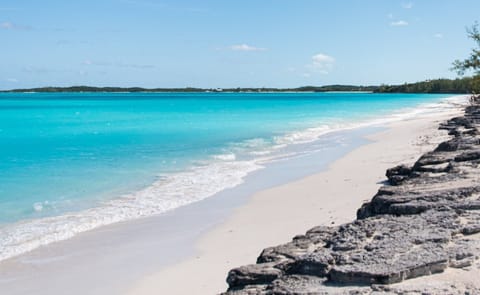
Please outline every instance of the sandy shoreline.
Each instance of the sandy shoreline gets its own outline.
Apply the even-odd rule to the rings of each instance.
[[[224,291],[226,287],[225,278],[229,269],[236,266],[254,263],[262,248],[288,242],[294,235],[301,234],[313,226],[345,223],[354,219],[356,211],[364,201],[370,199],[384,180],[385,170],[399,163],[412,163],[423,153],[429,150],[446,138],[446,132],[438,130],[438,124],[447,119],[461,113],[461,108],[452,108],[436,114],[420,115],[412,119],[390,123],[388,129],[367,137],[374,142],[359,147],[332,164],[327,171],[309,176],[299,180],[255,193],[247,204],[235,210],[233,215],[225,222],[201,237],[196,244],[197,254],[193,257],[145,277],[129,289],[125,294],[214,294]]]
[[[386,169],[400,162],[407,163],[412,162],[433,145],[443,139],[437,129],[438,123],[460,113],[463,107],[434,108],[430,111],[410,116],[399,115],[403,120],[388,124],[382,123],[336,132],[322,136],[317,142],[298,147],[317,151],[298,158],[268,164],[265,168],[246,177],[245,183],[202,201],[191,204],[161,215],[114,224],[82,233],[70,239],[50,244],[0,263],[0,290],[8,290],[8,295],[40,294],[213,294],[226,290],[225,280],[228,270],[234,267],[254,262],[263,248],[287,242],[295,235],[303,233],[313,226],[345,223],[354,219],[356,210],[364,200],[370,199],[385,178],[384,173]]]

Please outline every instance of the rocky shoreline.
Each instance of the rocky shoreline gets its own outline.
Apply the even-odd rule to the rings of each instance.
[[[424,154],[412,167],[401,165],[387,170],[387,182],[368,203],[364,204],[357,212],[357,221],[333,227],[320,226],[310,229],[306,234],[297,236],[289,243],[264,249],[254,264],[232,269],[226,278],[230,288],[224,294],[229,295],[252,294],[397,294],[438,294],[480,294],[480,284],[468,285],[455,282],[448,282],[426,286],[419,284],[408,289],[399,282],[452,270],[477,271],[480,250],[480,98],[473,98],[470,106],[466,107],[464,116],[453,118],[440,125],[440,129],[446,130],[451,137],[437,146],[435,150]]]

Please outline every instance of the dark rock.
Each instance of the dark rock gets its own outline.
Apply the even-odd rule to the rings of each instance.
[[[278,268],[274,268],[274,264],[270,263],[265,263],[261,264],[255,264],[232,269],[229,273],[227,278],[227,282],[231,288],[235,288],[239,286],[249,285],[266,284],[271,282],[280,276],[281,272]]]
[[[446,152],[429,152],[420,157],[420,158],[414,165],[413,170],[416,171],[423,166],[430,165],[435,165],[447,163],[453,160],[453,156],[450,153]]]
[[[440,143],[435,150],[435,152],[440,152],[444,151],[448,152],[451,151],[455,151],[459,149],[459,143],[457,140],[451,139],[453,140],[450,140]]]
[[[370,202],[363,204],[357,213],[357,218],[362,219],[381,214],[405,215],[418,214],[430,209],[452,208],[457,209],[472,210],[476,210],[480,209],[480,201],[472,198],[477,198],[476,195],[480,193],[480,186],[471,186],[449,189],[441,189],[437,191],[421,192],[405,192],[394,194],[382,194],[378,193]]]
[[[269,286],[270,285],[246,285],[236,288],[231,288],[226,292],[220,294],[222,295],[272,295],[272,292],[268,290]]]
[[[411,172],[412,172],[411,168],[410,168],[405,165],[401,165],[391,168],[386,171],[386,175],[391,185],[396,185],[400,184],[403,180],[407,179]]]
[[[298,257],[294,262],[290,264],[286,272],[289,273],[305,275],[313,275],[319,277],[323,277],[327,275],[332,265],[335,261],[334,257],[327,251],[317,251],[312,253]]]
[[[406,279],[442,272],[448,267],[448,257],[444,254],[434,252],[433,254],[427,251],[431,250],[427,248],[420,252],[422,254],[410,254],[405,256],[401,255],[402,259],[410,259],[403,261],[399,260],[396,264],[390,265],[382,262],[378,264],[356,263],[339,266],[334,266],[329,273],[330,282],[336,283],[352,285],[391,284],[400,282]]]
[[[480,224],[475,224],[473,225],[469,225],[465,227],[462,229],[462,233],[465,235],[470,235],[478,233],[480,233]]]
[[[325,278],[321,278],[314,276],[291,275],[283,277],[274,281],[271,286],[271,290],[272,294],[277,295],[298,295],[329,294],[320,287],[328,280]]]
[[[471,161],[480,159],[480,151],[468,151],[470,152],[465,152],[455,157],[454,159],[456,162]]]

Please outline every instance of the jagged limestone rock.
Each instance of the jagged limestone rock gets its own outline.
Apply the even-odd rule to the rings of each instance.
[[[357,212],[357,221],[334,227],[319,226],[310,230],[304,235],[298,235],[291,242],[263,250],[256,264],[233,269],[228,275],[229,290],[225,294],[235,295],[256,294],[411,294],[480,294],[479,285],[469,285],[458,282],[427,285],[404,286],[398,283],[410,279],[441,273],[448,268],[459,269],[480,268],[478,261],[480,253],[480,100],[476,98],[471,106],[466,107],[464,116],[452,118],[439,126],[453,137],[438,145],[436,149],[421,156],[411,168],[402,164],[386,171],[389,185],[381,187],[371,201],[363,205]]]

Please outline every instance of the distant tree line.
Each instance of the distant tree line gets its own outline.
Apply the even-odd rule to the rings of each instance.
[[[473,78],[469,77],[458,79],[453,80],[449,79],[443,79],[429,80],[421,82],[413,83],[407,83],[400,85],[383,85],[379,86],[375,92],[387,93],[456,93],[460,94],[467,93],[472,93],[474,85],[473,84]]]
[[[37,88],[19,89],[15,89],[1,92],[44,92],[48,93],[65,92],[204,92],[204,90],[199,88],[192,88],[188,87],[186,88],[161,88],[149,89],[138,87],[105,87],[83,86],[73,86],[69,87],[43,87]]]
[[[316,92],[339,91],[367,91],[372,92],[379,88],[375,86],[363,86],[341,85],[330,85],[328,86],[306,86],[295,88],[269,88],[265,87],[259,88],[223,88],[225,89],[217,88],[194,88],[190,87],[182,88],[151,88],[131,87],[127,88],[121,87],[102,87],[82,86],[60,87],[47,87],[23,89],[16,89],[2,92],[48,92],[52,93],[59,92],[290,92]]]
[[[468,77],[454,80],[446,79],[429,80],[415,83],[407,83],[400,85],[365,86],[347,85],[308,86],[294,88],[226,88],[222,89],[218,88],[194,88],[190,87],[182,88],[151,88],[131,87],[127,88],[119,87],[101,87],[83,86],[61,87],[45,87],[37,88],[8,90],[2,92],[46,92],[50,93],[63,92],[161,92],[367,92],[390,93],[471,93],[472,89],[473,78]]]

